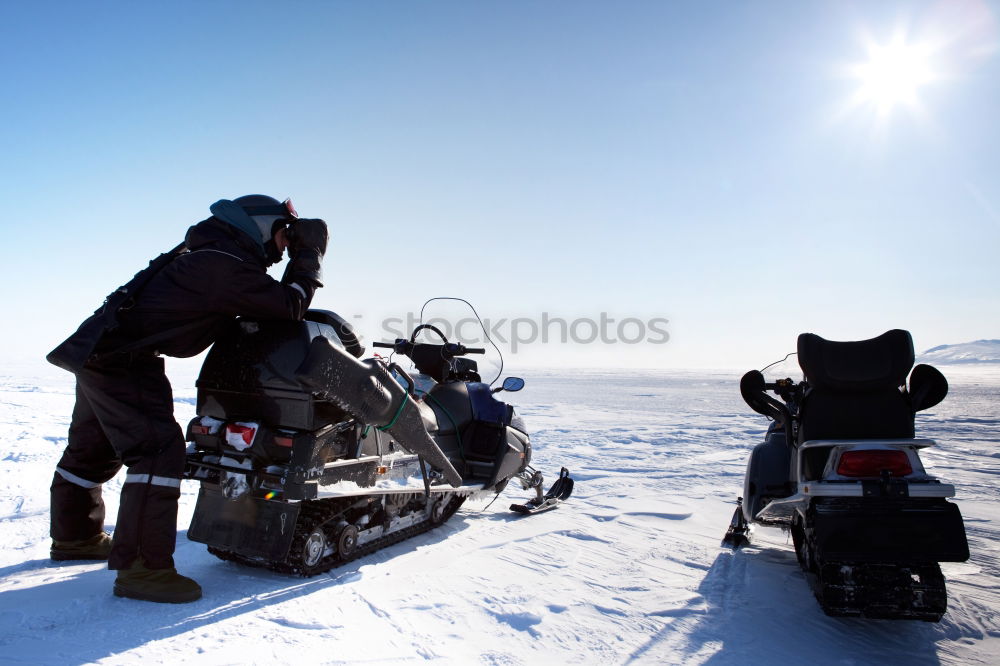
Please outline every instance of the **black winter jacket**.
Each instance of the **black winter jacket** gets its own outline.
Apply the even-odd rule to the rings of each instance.
[[[118,318],[119,327],[102,339],[97,351],[105,353],[167,330],[184,327],[177,335],[155,343],[152,350],[171,356],[188,358],[206,349],[237,315],[276,319],[301,319],[308,308],[316,289],[322,285],[316,268],[308,258],[290,261],[280,282],[267,275],[264,251],[243,232],[225,222],[212,217],[193,226],[187,232],[185,244],[189,251],[176,257],[145,286],[134,302],[121,311]]]

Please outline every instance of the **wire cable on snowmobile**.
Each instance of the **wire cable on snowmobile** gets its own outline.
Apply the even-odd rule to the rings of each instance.
[[[449,342],[446,336],[436,327],[430,324],[421,324],[414,328],[411,334],[410,341],[411,343],[415,342],[415,338],[421,330],[430,330],[438,334],[438,335],[446,345]]]
[[[797,352],[791,352],[781,359],[770,364],[759,370],[763,374],[764,371],[773,366],[779,364],[783,362],[793,355],[797,355]]]
[[[461,302],[465,304],[472,310],[480,324],[486,339],[496,350],[500,358],[500,365],[496,377],[488,384],[491,386],[499,379],[502,374],[504,366],[504,360],[503,355],[500,349],[490,337],[487,329],[478,313],[472,304],[466,300],[458,297],[434,297],[429,299],[422,305],[420,313],[420,322],[422,322],[425,308],[430,302],[438,300],[451,300]]]
[[[500,491],[496,493],[494,497],[484,508],[480,510],[480,513],[485,513],[499,497],[502,492],[503,491]]]

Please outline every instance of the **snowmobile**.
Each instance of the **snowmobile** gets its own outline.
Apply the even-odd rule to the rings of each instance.
[[[948,391],[947,381],[937,369],[923,364],[915,366],[910,332],[895,329],[869,340],[850,342],[829,341],[809,332],[798,336],[797,358],[805,380],[796,382],[789,378],[768,382],[760,370],[748,371],[739,382],[743,399],[755,411],[772,419],[763,442],[755,446],[748,461],[744,489],[722,544],[738,549],[749,542],[751,524],[778,526],[790,531],[796,556],[823,611],[828,615],[938,622],[947,609],[947,588],[938,562],[961,562],[970,556],[960,508],[946,499],[955,495],[955,488],[929,475],[918,453],[936,442],[915,436],[915,413],[941,403]]]
[[[465,357],[486,350],[448,341],[435,326],[418,325],[410,338],[374,345],[410,359],[418,372],[412,376],[398,364],[378,355],[365,360],[362,340],[345,320],[331,311],[310,310],[302,322],[240,318],[218,339],[204,361],[197,382],[196,416],[188,425],[187,477],[202,483],[187,537],[222,559],[303,576],[314,575],[445,523],[471,495],[499,494],[513,478],[526,490],[535,489],[535,498],[513,510],[526,514],[554,506],[569,497],[573,482],[565,468],[549,493],[542,494],[543,475],[531,467],[531,443],[522,419],[494,394],[521,390],[524,380],[508,376],[497,389],[481,381],[476,362]],[[440,343],[416,342],[421,330],[439,334]]]

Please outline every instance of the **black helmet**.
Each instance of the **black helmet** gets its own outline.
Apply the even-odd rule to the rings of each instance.
[[[263,244],[268,242],[277,230],[278,222],[284,222],[297,216],[294,208],[291,203],[290,198],[281,203],[276,199],[266,195],[252,194],[236,198],[232,201],[241,207],[251,218],[259,230]]]
[[[235,227],[244,233],[260,247],[269,266],[282,258],[282,251],[278,249],[274,236],[285,224],[298,216],[289,198],[282,202],[265,195],[254,194],[239,197],[234,200],[220,200],[209,206],[213,216]]]

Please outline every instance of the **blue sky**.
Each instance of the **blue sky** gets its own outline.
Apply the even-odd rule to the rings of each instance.
[[[381,337],[380,321],[415,310],[431,295],[461,295],[492,319],[526,317],[669,319],[670,342],[659,345],[538,345],[516,356],[527,364],[757,367],[793,349],[795,336],[806,329],[834,339],[859,339],[899,326],[912,330],[918,349],[1000,335],[1000,136],[996,121],[1000,88],[1000,4],[995,2],[897,3],[789,2],[343,2],[3,3],[0,140],[6,245],[0,296],[10,309],[2,334],[0,358],[34,358],[55,345],[111,291],[205,216],[212,201],[256,192],[292,197],[301,214],[328,219],[332,238],[316,306],[358,317],[368,337]],[[880,117],[871,100],[849,105],[861,84],[851,68],[899,34],[910,44],[930,44],[935,75],[914,92],[915,107],[900,103]]]

